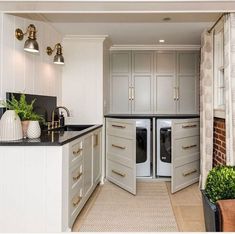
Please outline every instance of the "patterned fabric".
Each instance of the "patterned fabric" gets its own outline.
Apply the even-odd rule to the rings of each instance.
[[[202,33],[201,39],[201,57],[200,80],[200,149],[201,153],[200,172],[201,170],[200,179],[200,188],[204,189],[206,178],[209,171],[212,167],[213,157],[213,33],[208,34],[207,30]]]
[[[226,160],[228,165],[235,165],[235,14],[232,13],[225,16],[224,35],[224,64],[225,86],[225,93],[226,113]]]

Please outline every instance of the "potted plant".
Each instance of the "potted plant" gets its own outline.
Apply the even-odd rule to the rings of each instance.
[[[216,204],[217,200],[231,199],[235,199],[235,167],[233,166],[217,166],[210,170],[210,171],[207,177],[206,183],[205,190],[202,190],[202,196],[204,215],[205,221],[206,231],[212,232],[216,231],[220,231],[219,214],[218,208]]]
[[[33,111],[33,107],[35,100],[35,99],[29,104],[27,103],[25,94],[21,94],[20,98],[18,101],[13,94],[11,100],[8,100],[4,103],[3,103],[6,108],[10,110],[14,110],[17,113],[21,120],[22,127],[23,133],[23,137],[25,138],[27,137],[27,133],[30,122],[31,121],[33,121],[35,126],[37,125],[37,130],[39,124],[35,123],[35,121],[38,122],[44,122],[44,118]]]

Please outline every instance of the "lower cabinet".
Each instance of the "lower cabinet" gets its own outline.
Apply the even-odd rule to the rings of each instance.
[[[100,181],[101,175],[101,146],[102,132],[101,128],[100,128],[68,144],[67,148],[65,151],[69,152],[69,159],[68,166],[69,164],[68,175],[68,181],[69,179],[68,188],[68,224],[69,228],[72,228],[74,222],[77,217],[97,185]]]

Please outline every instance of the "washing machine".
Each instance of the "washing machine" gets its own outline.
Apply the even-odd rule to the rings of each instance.
[[[139,177],[150,177],[151,175],[151,120],[149,119],[136,119],[136,176]]]
[[[172,120],[170,119],[157,119],[157,123],[156,142],[157,149],[156,150],[157,154],[156,167],[156,176],[169,177],[171,176],[171,151],[172,147],[171,140],[171,134]]]

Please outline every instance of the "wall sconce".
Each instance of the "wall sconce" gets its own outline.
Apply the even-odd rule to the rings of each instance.
[[[30,24],[27,29],[25,33],[20,29],[18,27],[15,31],[15,35],[18,40],[22,41],[24,37],[27,33],[28,34],[28,38],[25,42],[24,46],[24,50],[28,52],[34,53],[38,53],[39,51],[39,46],[36,40],[36,27],[32,24]]]
[[[47,47],[46,51],[49,56],[53,54],[52,53],[55,51],[56,48],[56,55],[54,57],[53,62],[56,64],[64,64],[64,58],[62,52],[62,47],[60,43],[58,43],[54,46],[53,50],[51,47]]]

